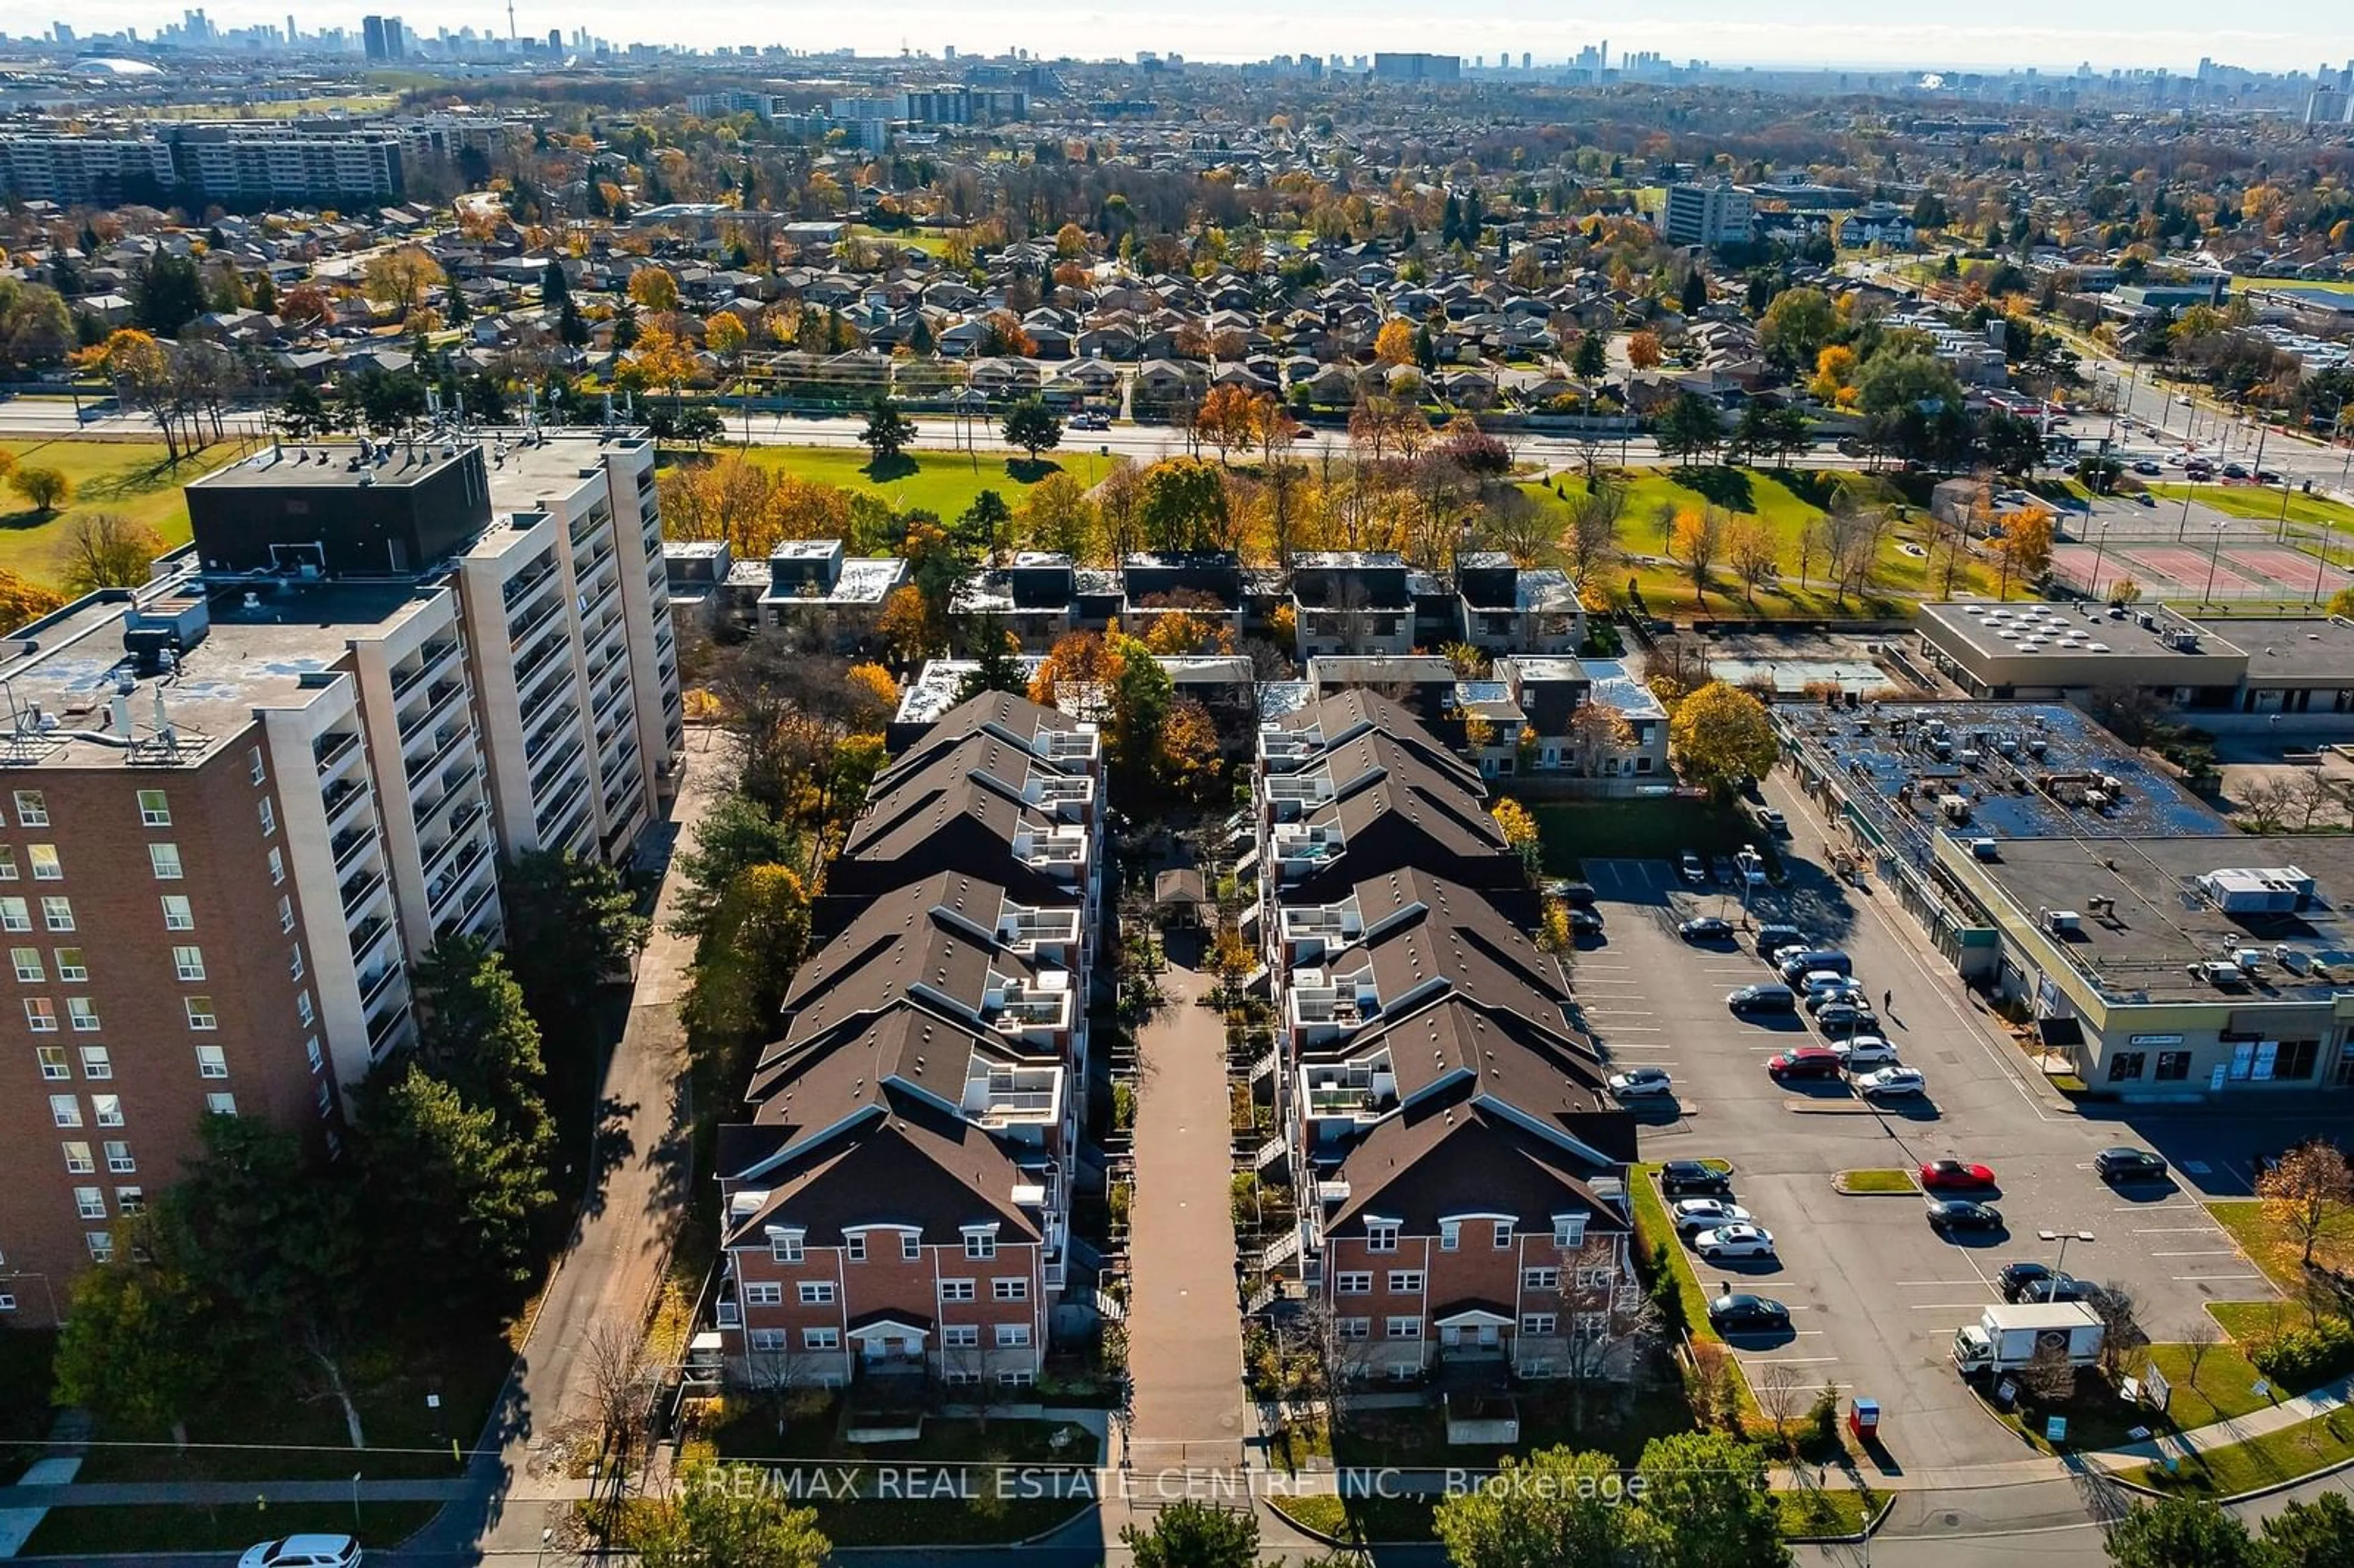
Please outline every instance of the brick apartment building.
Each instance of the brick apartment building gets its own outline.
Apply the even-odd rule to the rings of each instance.
[[[1594,1045],[1571,1021],[1567,978],[1520,926],[1531,906],[1517,859],[1460,836],[1488,819],[1477,773],[1442,750],[1394,702],[1361,690],[1324,700],[1262,731],[1255,824],[1269,864],[1257,920],[1279,1021],[1270,1090],[1299,1224],[1259,1256],[1260,1268],[1293,1277],[1330,1310],[1342,1363],[1359,1378],[1483,1385],[1510,1377],[1625,1375],[1622,1327],[1636,1305],[1626,1179],[1636,1150],[1634,1121],[1611,1097]],[[1281,875],[1285,829],[1359,801],[1336,848],[1307,875]],[[1520,885],[1490,873],[1509,863]]]
[[[1086,1012],[1099,905],[1102,758],[1095,727],[1005,694],[986,694],[956,706],[879,776],[829,875],[826,917],[840,927],[801,969],[784,1003],[780,1037],[762,1053],[748,1092],[748,1119],[723,1128],[718,1159],[726,1255],[712,1331],[728,1374],[751,1384],[1024,1385],[1035,1380],[1057,1298],[1073,1278],[1068,1224],[1086,1076]],[[1042,839],[1071,853],[1041,856]]]
[[[164,558],[148,584],[86,596],[1,642],[0,927],[16,989],[0,1100],[0,1323],[52,1323],[75,1274],[118,1253],[124,1226],[198,1150],[201,1117],[233,1110],[305,1130],[326,1155],[340,1150],[341,1093],[413,1037],[408,965],[440,936],[504,934],[495,867],[502,853],[560,844],[594,857],[626,854],[667,790],[683,736],[648,441],[592,431],[548,438],[438,436],[432,444],[275,448],[189,487],[194,544]]]

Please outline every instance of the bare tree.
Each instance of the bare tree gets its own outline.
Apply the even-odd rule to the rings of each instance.
[[[1572,575],[1581,591],[1590,588],[1596,575],[1617,558],[1617,532],[1626,508],[1627,493],[1623,485],[1590,479],[1588,492],[1572,504],[1570,521],[1563,541]]]
[[[2242,794],[2240,821],[2250,832],[2260,834],[2270,834],[2279,832],[2297,806],[2298,787],[2292,781],[2277,778],[2266,777],[2252,782]]]
[[[2300,831],[2312,832],[2318,819],[2334,814],[2342,807],[2343,801],[2338,783],[2318,768],[2299,770],[2289,780],[2299,816]]]
[[[590,1330],[582,1346],[581,1361],[588,1378],[593,1415],[599,1425],[600,1438],[627,1451],[644,1414],[656,1372],[642,1330],[631,1323],[615,1320],[599,1323]]]
[[[1785,1362],[1768,1362],[1753,1387],[1757,1404],[1772,1425],[1777,1443],[1787,1454],[1794,1452],[1788,1425],[1800,1410],[1802,1400],[1808,1397],[1797,1372]]]
[[[2338,1227],[2354,1198],[2354,1172],[2342,1151],[2326,1139],[2317,1139],[2290,1150],[2274,1167],[2259,1177],[2255,1187],[2264,1203],[2266,1215],[2301,1244],[2300,1264],[2310,1266],[2318,1242]]]
[[[2023,1391],[2039,1403],[2051,1404],[2063,1402],[2073,1394],[2076,1380],[2076,1369],[2070,1361],[2064,1350],[2055,1343],[2041,1343],[2028,1361],[2012,1374]]]
[[[1600,776],[1608,758],[1632,748],[1635,741],[1634,728],[1622,710],[1605,701],[1590,700],[1573,710],[1568,722],[1572,765],[1577,773],[1588,778]]]
[[[2149,1337],[2138,1320],[2137,1305],[2129,1288],[2109,1281],[2088,1302],[2105,1327],[2100,1358],[2105,1371],[2115,1379],[2130,1355],[2149,1344]]]
[[[2180,1336],[2188,1373],[2188,1382],[2192,1388],[2197,1389],[2203,1361],[2222,1338],[2221,1328],[2212,1319],[2203,1313],[2187,1326]]]

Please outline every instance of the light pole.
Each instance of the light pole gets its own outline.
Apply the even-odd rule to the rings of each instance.
[[[2105,546],[2105,537],[2110,526],[2109,521],[2105,518],[2099,522],[2096,538],[2096,552],[2092,578],[2091,596],[2096,603],[2100,598],[2100,580],[2102,562]]]
[[[2178,525],[2178,543],[2181,541],[2186,535],[2192,498],[2195,493],[2197,481],[2186,471],[2182,514]]]
[[[2046,1242],[2058,1241],[2058,1253],[2052,1266],[2054,1274],[2064,1274],[2064,1263],[2066,1249],[2071,1240],[2091,1243],[2096,1240],[2094,1234],[2088,1231],[2077,1231],[2073,1233],[2056,1232],[2047,1229],[2038,1231],[2039,1239]]]
[[[2228,526],[2227,522],[2218,522],[2213,527],[2213,541],[2211,549],[2210,572],[2200,603],[2204,606],[2211,601],[2211,592],[2218,567],[2221,545]]]
[[[2311,602],[2318,602],[2328,568],[2327,555],[2332,530],[2326,521],[2319,533],[2318,540],[2317,574]]]

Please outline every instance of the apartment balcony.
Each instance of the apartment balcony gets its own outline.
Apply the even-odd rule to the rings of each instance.
[[[514,608],[535,590],[557,576],[557,567],[552,556],[544,556],[524,573],[511,578],[501,587],[503,601],[511,616]]]
[[[567,690],[572,680],[574,669],[568,658],[546,662],[531,682],[518,682],[521,713],[534,715],[545,712],[558,692]]]
[[[331,830],[349,808],[366,800],[369,792],[363,783],[355,779],[338,779],[330,783],[321,793],[325,820]]]
[[[436,926],[437,935],[444,937],[460,932],[475,930],[477,917],[493,903],[498,889],[495,876],[483,878],[468,895],[462,906],[455,916]]]
[[[486,858],[487,853],[480,836],[470,836],[464,842],[466,846],[444,870],[427,884],[426,896],[429,908],[439,908],[449,895],[457,890],[471,871]]]
[[[544,765],[535,768],[531,778],[531,790],[535,800],[546,796],[585,754],[587,746],[576,729]]]
[[[371,1061],[380,1060],[405,1045],[412,1031],[413,1008],[405,999],[399,1006],[392,1010],[369,1028],[368,1035]]]
[[[546,636],[533,650],[517,661],[515,679],[519,690],[525,686],[568,646],[568,640],[561,627]]]
[[[1050,761],[1067,766],[1072,764],[1091,765],[1100,758],[1100,734],[1094,729],[1043,731],[1037,737],[1041,755]]]
[[[334,867],[339,874],[345,872],[364,849],[378,840],[378,832],[372,818],[335,834],[330,842]]]
[[[551,847],[559,842],[570,842],[572,832],[552,836],[547,831],[550,824],[564,822],[572,813],[572,808],[577,804],[585,811],[587,805],[588,780],[584,772],[535,815],[535,823],[540,827],[543,843]]]
[[[333,774],[338,767],[358,751],[361,738],[356,732],[336,731],[323,735],[313,745],[319,774],[323,779]]]
[[[445,712],[451,701],[465,691],[463,680],[453,676],[435,683],[428,688],[424,703],[414,711],[398,719],[398,735],[404,747],[427,724]]]
[[[482,840],[469,832],[470,823],[482,813],[477,806],[472,813],[453,822],[450,831],[437,842],[420,853],[420,866],[429,878],[448,862],[447,869],[452,874],[461,874],[471,861],[450,862],[449,858],[456,848],[462,844],[472,844],[479,852]],[[438,902],[438,898],[429,894],[429,902]]]
[[[362,967],[392,930],[392,923],[383,915],[370,915],[350,928],[349,946],[355,965]]]
[[[419,652],[418,662],[404,672],[396,673],[391,683],[395,704],[404,701],[408,694],[458,652],[461,644],[454,637],[423,645]]]
[[[340,885],[341,903],[347,916],[355,913],[370,895],[385,888],[386,879],[380,870],[369,866],[346,880]]]
[[[470,724],[452,724],[434,731],[430,750],[408,762],[404,770],[408,783],[412,789],[426,774],[450,758],[460,746],[471,739],[473,732]]]
[[[392,982],[404,973],[404,966],[396,959],[388,959],[374,969],[362,971],[357,978],[363,1009],[371,1008],[387,991]]]
[[[559,595],[549,595],[542,603],[527,610],[520,622],[511,622],[510,650],[519,650],[525,641],[561,610],[564,602]]]

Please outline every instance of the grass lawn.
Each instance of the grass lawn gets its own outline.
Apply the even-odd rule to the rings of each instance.
[[[1911,515],[1889,529],[1865,595],[1840,605],[1821,581],[1821,560],[1809,560],[1807,585],[1798,585],[1802,538],[1823,512],[1834,476],[1825,471],[1777,471],[1718,467],[1628,471],[1628,503],[1617,530],[1617,544],[1628,559],[1610,570],[1605,581],[1615,601],[1624,594],[1624,578],[1631,576],[1647,609],[1655,614],[1697,614],[1744,619],[1832,619],[1910,614],[1924,597],[1943,597],[1942,568],[1933,584],[1926,557],[1906,552],[1921,548],[1921,521]],[[1658,520],[1664,514],[1712,505],[1758,517],[1777,543],[1779,572],[1751,601],[1725,562],[1712,567],[1708,597],[1695,600],[1689,573],[1667,556],[1669,534]],[[1526,482],[1521,489],[1540,505],[1559,513],[1565,527],[1570,504],[1585,493],[1585,480],[1565,474],[1558,477],[1559,496],[1550,483]],[[1992,593],[1993,577],[1975,561],[1956,582],[1956,591]],[[2029,592],[2014,583],[2014,596]]]
[[[1781,1534],[1787,1542],[1859,1534],[1881,1500],[1867,1489],[1827,1486],[1819,1489],[1780,1490],[1775,1494],[1780,1515]]]
[[[1589,853],[1614,858],[1661,858],[1672,860],[1688,848],[1704,855],[1731,854],[1745,843],[1758,842],[1764,852],[1763,832],[1734,807],[1717,807],[1702,801],[1670,798],[1536,803],[1528,805],[1539,829],[1545,874],[1556,876],[1580,875],[1582,856]]]
[[[2080,1372],[2075,1397],[2063,1405],[2045,1405],[2022,1400],[2009,1413],[1988,1407],[2042,1452],[2055,1451],[2043,1436],[2047,1414],[2068,1417],[2067,1449],[2117,1448],[2143,1439],[2133,1436],[2137,1429],[2160,1434],[2190,1431],[2264,1409],[2295,1390],[2260,1395],[2253,1389],[2262,1377],[2238,1346],[2224,1341],[2206,1348],[2194,1385],[2190,1372],[2190,1347],[2179,1343],[2155,1344],[2128,1357],[2124,1371],[2136,1376],[2153,1362],[2172,1387],[2165,1413],[2123,1400],[2095,1370]]]
[[[283,1504],[269,1508],[147,1505],[51,1509],[22,1551],[25,1557],[78,1557],[132,1552],[234,1552],[270,1539],[302,1532],[353,1533],[370,1550],[389,1550],[426,1526],[440,1510],[438,1503],[371,1502],[361,1504],[356,1532],[350,1504]]]
[[[1869,1169],[1842,1171],[1834,1179],[1840,1191],[1853,1193],[1909,1193],[1917,1191],[1917,1183],[1912,1171],[1895,1169]]]
[[[1028,488],[1055,471],[1066,471],[1091,486],[1102,478],[1113,460],[1076,450],[1047,454],[1034,467],[1018,456],[984,452],[975,455],[948,451],[909,451],[896,470],[878,476],[871,471],[869,454],[862,448],[755,446],[749,453],[755,463],[784,470],[801,478],[876,496],[899,510],[926,509],[947,520],[960,514],[984,489],[993,489],[1017,511]]]
[[[2179,503],[2188,497],[2207,507],[2231,516],[2275,522],[2282,516],[2281,492],[2253,485],[2187,484],[2161,482],[2146,487],[2159,500]],[[2335,530],[2354,529],[2354,508],[2323,496],[2289,492],[2287,515],[2289,522],[2327,524]]]
[[[1657,1165],[1645,1163],[1630,1172],[1636,1245],[1640,1255],[1649,1259],[1663,1244],[1675,1277],[1688,1331],[1693,1340],[1723,1347],[1723,1342],[1707,1318],[1707,1295],[1694,1273],[1689,1254],[1675,1235],[1665,1202],[1656,1182]]]
[[[60,512],[45,516],[25,506],[15,490],[0,490],[0,567],[48,585],[57,583],[58,550],[76,519],[90,513],[113,513],[154,530],[168,548],[188,541],[191,529],[181,487],[236,454],[234,443],[213,446],[173,467],[161,442],[122,442],[54,439],[0,440],[0,446],[22,466],[58,468],[73,482],[73,498]]]
[[[2354,1457],[2354,1412],[2340,1410],[2245,1442],[2211,1448],[2183,1457],[2178,1470],[2170,1474],[2158,1464],[2123,1473],[2126,1479],[2163,1490],[2206,1497],[2228,1497],[2284,1482]]]
[[[2302,1263],[2303,1242],[2265,1213],[2265,1204],[2258,1199],[2211,1201],[2205,1205],[2219,1225],[2228,1232],[2253,1264],[2292,1299],[2304,1288]],[[2325,1267],[2341,1270],[2354,1266],[2354,1214],[2341,1210],[2319,1237],[2314,1251],[2315,1261]]]
[[[1433,1519],[1439,1500],[1432,1498],[1342,1498],[1339,1497],[1272,1498],[1272,1505],[1288,1519],[1320,1534],[1354,1545],[1434,1541]]]

